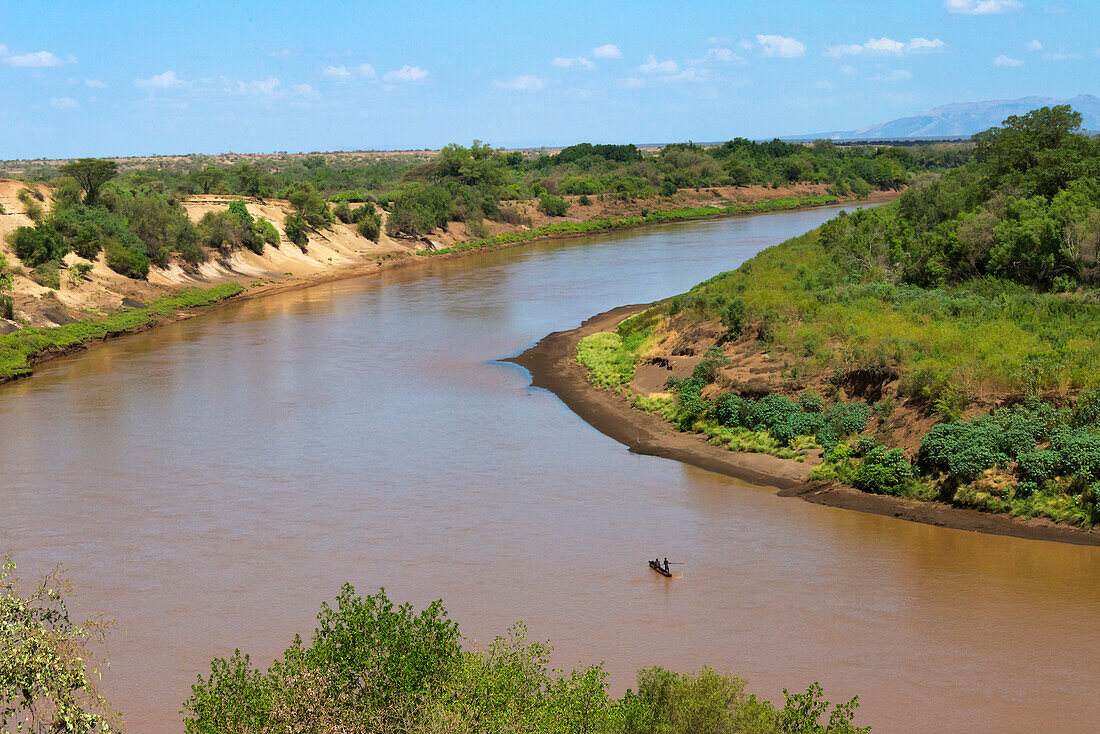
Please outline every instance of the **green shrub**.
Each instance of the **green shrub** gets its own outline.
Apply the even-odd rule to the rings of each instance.
[[[346,201],[342,201],[337,206],[333,208],[333,215],[341,222],[346,224],[352,222],[353,220],[352,210]]]
[[[756,401],[751,418],[752,427],[769,429],[802,412],[799,406],[787,397],[778,393],[771,393]]]
[[[880,494],[897,495],[912,478],[913,472],[901,449],[891,449],[884,446],[877,446],[870,450],[856,468],[851,479],[852,486],[862,491]]]
[[[0,318],[11,320],[14,320],[14,302],[11,296],[4,294],[0,294]]]
[[[369,240],[375,242],[379,241],[381,234],[381,216],[371,208],[365,214],[359,217],[357,227],[359,234]],[[360,207],[356,212],[363,211],[367,207]]]
[[[69,284],[75,287],[86,280],[88,275],[93,269],[93,264],[89,262],[77,262],[69,267]]]
[[[1017,457],[1019,473],[1022,479],[1031,481],[1037,484],[1041,484],[1057,475],[1061,461],[1059,453],[1055,451],[1043,449],[1024,452]]]
[[[917,462],[924,471],[944,473],[947,477],[970,483],[1005,456],[998,451],[998,432],[991,422],[976,423],[960,422],[934,425],[922,438]]]
[[[753,409],[753,401],[749,401],[731,392],[722,393],[716,400],[713,411],[716,420],[720,425],[733,428],[742,427],[749,427],[746,421],[750,422]]]
[[[34,227],[21,226],[7,235],[7,241],[12,248],[16,256],[27,265],[33,268],[46,262],[59,260],[67,253],[69,249],[61,235],[51,223],[44,221],[41,225]]]
[[[545,194],[540,198],[538,206],[539,210],[550,216],[559,217],[564,217],[566,214],[570,205],[563,198],[549,194]]]
[[[143,279],[147,277],[150,266],[150,261],[144,253],[127,248],[114,238],[107,238],[104,243],[105,262],[110,269],[125,276],[137,279]]]
[[[807,389],[798,394],[799,399],[798,403],[803,412],[816,414],[822,412],[824,405],[823,399],[815,390]]]
[[[307,225],[305,221],[299,214],[292,213],[285,216],[283,229],[288,239],[295,244],[305,253],[308,244],[307,229]]]
[[[253,228],[255,239],[261,243],[273,247],[279,247],[280,240],[278,232],[274,225],[270,221],[262,217],[256,220]]]
[[[395,606],[381,589],[376,595],[359,597],[350,585],[345,584],[332,607],[324,603],[308,647],[298,637],[265,674],[253,668],[249,657],[236,651],[230,659],[214,659],[209,677],[200,676],[184,706],[184,723],[186,732],[235,731],[288,731],[303,727],[310,730],[325,729],[315,717],[327,717],[352,731],[389,730],[403,721],[410,708],[425,702],[430,692],[461,662],[460,633],[438,600],[416,614],[410,604]]]
[[[32,270],[30,278],[38,284],[56,291],[60,289],[60,274],[57,262],[53,261],[48,261],[38,266]]]

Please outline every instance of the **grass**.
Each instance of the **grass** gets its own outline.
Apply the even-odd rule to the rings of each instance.
[[[1037,293],[1009,282],[987,279],[948,288],[930,289],[879,282],[848,282],[820,245],[815,231],[758,254],[736,271],[721,274],[673,300],[666,309],[670,315],[682,312],[686,321],[720,317],[722,305],[738,293],[763,329],[767,348],[779,359],[787,359],[804,374],[836,367],[845,372],[890,370],[899,374],[905,394],[935,401],[949,385],[966,395],[988,392],[1023,392],[1055,391],[1062,394],[1100,385],[1100,303],[1095,292],[1069,294]]]
[[[611,388],[631,383],[635,372],[637,359],[635,354],[624,348],[622,339],[617,333],[601,332],[589,335],[580,340],[577,349],[578,360],[586,368],[589,381],[602,388]]]
[[[64,350],[98,341],[113,335],[137,331],[161,318],[183,310],[204,307],[238,294],[245,289],[237,283],[228,283],[205,289],[192,288],[175,295],[152,300],[145,307],[121,311],[103,319],[87,319],[63,326],[44,328],[28,328],[0,337],[0,382],[31,374],[33,361],[45,353]]]
[[[772,212],[811,206],[819,206],[838,203],[840,199],[833,195],[815,195],[802,197],[782,197],[743,204],[736,204],[723,207],[710,206],[678,209],[659,212],[650,212],[644,216],[609,218],[584,222],[559,222],[528,230],[510,232],[490,237],[470,240],[445,248],[417,252],[416,255],[427,257],[472,250],[488,250],[550,236],[567,236],[605,232],[628,228],[651,223],[703,219],[729,215]]]

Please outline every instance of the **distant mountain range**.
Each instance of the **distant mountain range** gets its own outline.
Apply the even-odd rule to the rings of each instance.
[[[796,139],[813,139],[830,138],[840,140],[887,140],[909,138],[955,138],[966,137],[1001,124],[1009,115],[1021,115],[1039,107],[1068,104],[1083,115],[1084,130],[1100,131],[1100,98],[1092,95],[1080,95],[1069,99],[1061,99],[1034,96],[1011,100],[1000,100],[946,105],[924,112],[859,129],[800,136]]]

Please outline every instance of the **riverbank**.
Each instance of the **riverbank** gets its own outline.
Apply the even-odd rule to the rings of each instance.
[[[617,308],[593,317],[574,329],[551,334],[520,355],[508,360],[527,369],[532,375],[532,385],[552,392],[584,420],[604,434],[627,446],[632,453],[668,458],[756,484],[775,487],[781,496],[796,497],[817,504],[875,514],[936,526],[1030,539],[1100,546],[1100,533],[1088,532],[1040,518],[1028,520],[933,502],[864,493],[835,482],[810,482],[808,464],[763,454],[735,452],[708,443],[703,435],[677,431],[674,426],[655,415],[632,408],[628,400],[591,384],[576,357],[577,345],[584,336],[614,330],[621,321],[648,308],[651,304],[636,304]]]
[[[110,271],[100,261],[92,276],[105,282],[127,280],[127,287],[112,288],[112,296],[121,308],[105,318],[75,318],[65,311],[57,293],[32,283],[22,275],[16,278],[41,291],[33,297],[50,303],[41,310],[54,324],[0,334],[0,384],[32,375],[34,366],[74,353],[116,337],[146,331],[158,325],[188,318],[223,303],[251,299],[312,287],[335,281],[373,275],[392,269],[424,266],[430,263],[552,239],[568,239],[659,224],[796,211],[841,203],[836,197],[808,193],[802,196],[761,198],[720,207],[683,207],[636,216],[620,216],[580,222],[557,222],[530,229],[505,232],[486,239],[463,241],[447,248],[419,249],[424,243],[403,243],[384,236],[378,246],[353,249],[342,232],[333,237],[310,233],[311,258],[294,247],[269,248],[266,257],[274,262],[261,261],[261,256],[246,252],[216,262],[202,274],[213,287],[203,288],[199,273],[186,274],[177,267],[155,272],[149,281],[130,281]],[[218,297],[176,308],[161,307],[183,292],[212,292],[226,285],[237,285],[235,292],[218,292]],[[187,205],[191,216],[196,219],[215,205],[227,207],[231,197],[194,197]],[[283,203],[247,200],[257,216],[272,216]],[[118,318],[159,303],[151,318]],[[897,192],[875,192],[865,203],[880,203],[897,197]],[[117,319],[123,328],[103,327]],[[111,310],[105,306],[91,312]]]

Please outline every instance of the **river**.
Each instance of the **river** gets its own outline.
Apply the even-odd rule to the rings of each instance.
[[[1100,719],[1100,549],[983,535],[813,505],[667,460],[638,456],[589,427],[549,393],[529,387],[525,370],[496,360],[517,354],[551,331],[570,328],[602,310],[672,295],[836,214],[822,210],[661,226],[585,239],[544,243],[243,302],[44,365],[33,378],[0,388],[3,479],[0,488],[0,553],[13,553],[25,578],[62,561],[75,585],[75,609],[116,617],[104,687],[134,732],[181,731],[179,711],[197,674],[238,646],[265,665],[299,632],[308,636],[322,600],[333,599],[343,581],[421,606],[440,596],[467,637],[485,642],[522,619],[535,639],[551,639],[558,666],[604,661],[615,694],[633,684],[636,670],[650,664],[691,671],[707,665],[748,677],[751,690],[781,703],[783,687],[798,691],[819,679],[831,701],[860,695],[859,721],[883,732],[1087,732]],[[683,563],[683,577],[669,583],[645,567],[658,554]]]

